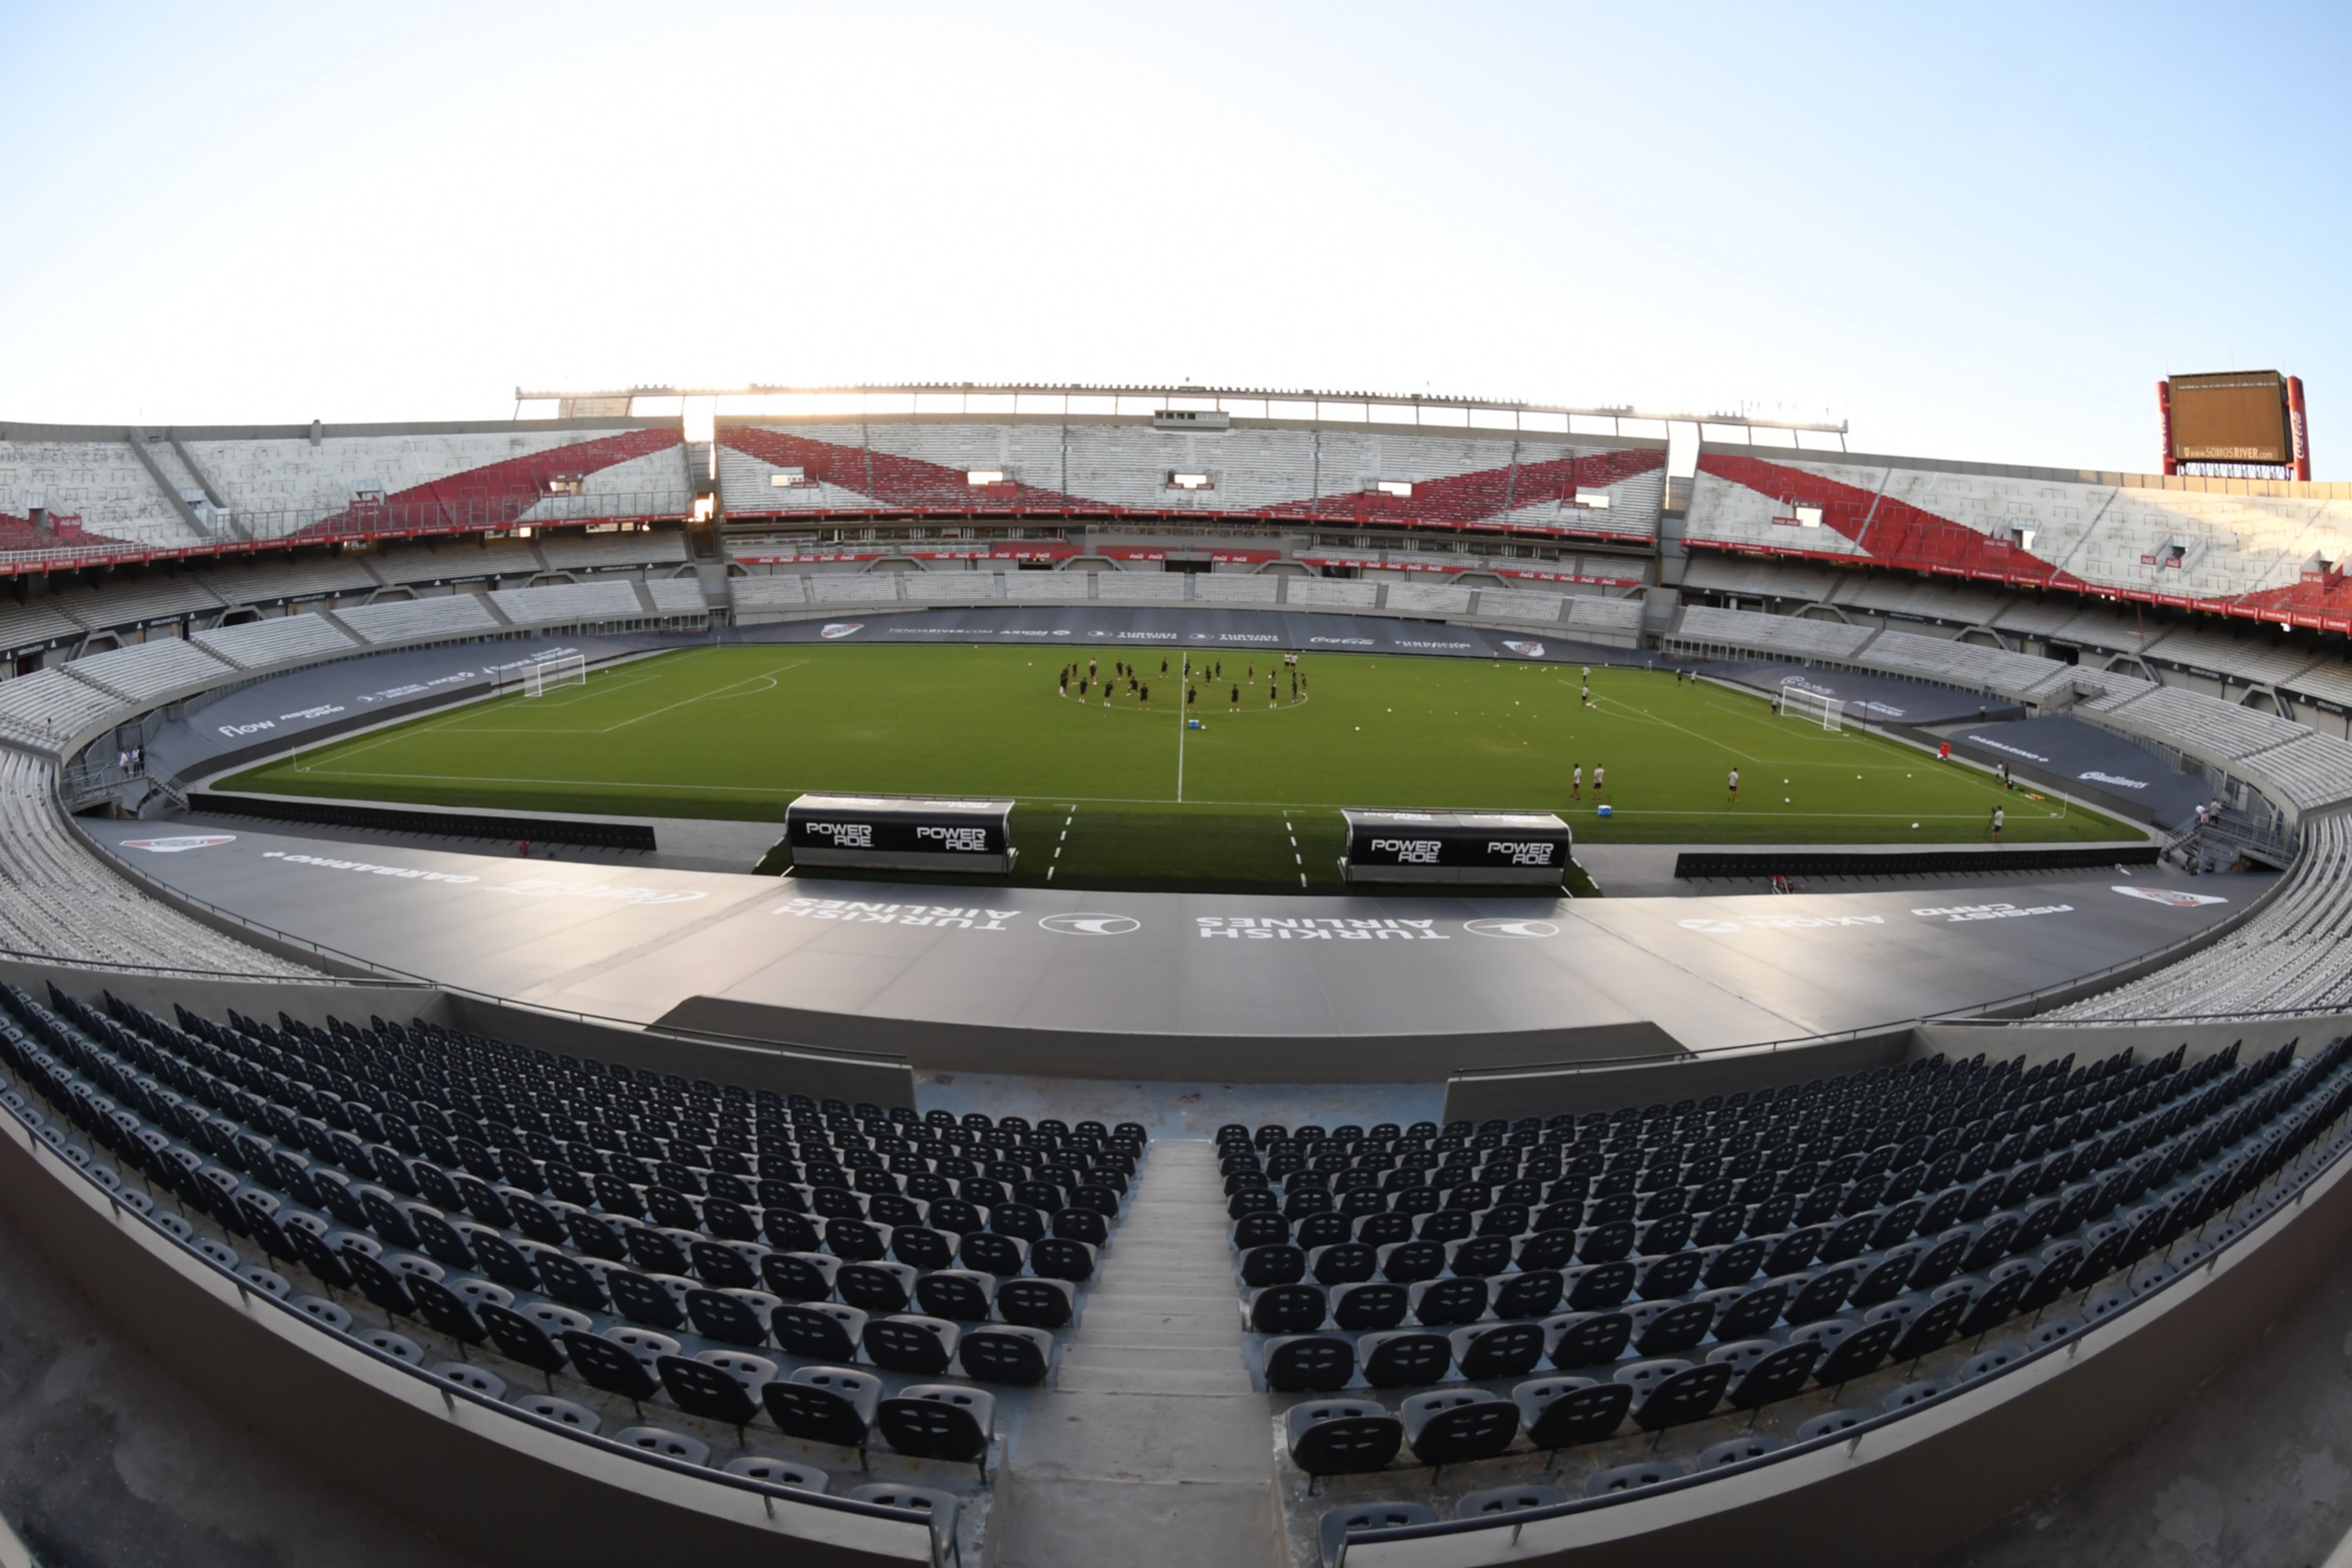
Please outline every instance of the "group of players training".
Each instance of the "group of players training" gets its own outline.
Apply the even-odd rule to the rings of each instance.
[[[1108,676],[1100,671],[1097,659],[1088,658],[1082,670],[1075,660],[1057,672],[1059,695],[1087,703],[1097,694],[1106,709],[1114,706],[1114,698],[1122,689],[1141,709],[1150,707],[1150,688],[1146,679],[1149,672],[1124,661],[1115,660]],[[1287,670],[1292,704],[1304,700],[1307,689],[1297,653],[1286,653],[1280,668],[1269,664],[1267,696],[1269,710],[1279,707],[1281,670]],[[1184,689],[1183,705],[1188,713],[1197,711],[1199,692],[1195,678],[1213,683],[1224,679],[1221,660],[1205,662],[1196,669],[1189,655],[1184,658],[1181,679]],[[1229,712],[1240,712],[1244,682],[1254,689],[1255,676],[1254,661],[1241,679],[1229,687]],[[1159,673],[1163,681],[1170,676],[1170,659],[1161,658]]]

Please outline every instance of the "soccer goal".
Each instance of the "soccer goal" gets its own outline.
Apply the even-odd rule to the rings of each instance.
[[[1806,689],[1793,684],[1784,684],[1780,689],[1780,713],[1782,717],[1818,722],[1825,731],[1842,731],[1843,701],[1832,696]]]
[[[526,698],[539,698],[549,690],[569,686],[585,686],[587,668],[584,656],[576,652],[566,652],[536,661],[506,674],[501,685],[503,691],[519,691]]]

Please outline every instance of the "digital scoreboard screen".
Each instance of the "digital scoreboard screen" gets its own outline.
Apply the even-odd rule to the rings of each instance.
[[[2175,461],[2287,465],[2295,458],[2295,444],[2288,404],[2287,378],[2274,370],[2172,376],[2169,382],[2170,456]]]

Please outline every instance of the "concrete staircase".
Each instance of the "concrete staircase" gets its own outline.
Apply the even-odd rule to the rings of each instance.
[[[996,1568],[1037,1568],[1073,1563],[1265,1568],[1276,1560],[1270,1404],[1250,1384],[1226,1231],[1225,1201],[1213,1143],[1192,1140],[1156,1141],[1076,1329],[1069,1334],[1052,1396],[1034,1405],[1003,1478],[990,1556]]]

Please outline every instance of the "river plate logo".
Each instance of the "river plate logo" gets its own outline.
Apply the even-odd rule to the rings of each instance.
[[[1545,646],[1539,641],[1512,640],[1506,639],[1501,645],[1507,649],[1528,658],[1541,658],[1545,653]]]
[[[864,629],[863,623],[828,623],[821,628],[820,637],[828,640],[848,637]]]
[[[2131,885],[2113,885],[2111,890],[2118,894],[2163,904],[2172,908],[2188,909],[2229,902],[2226,897],[2196,893],[2168,888]]]
[[[171,854],[215,847],[234,842],[235,835],[188,835],[164,837],[122,840],[119,847],[161,854]]]

